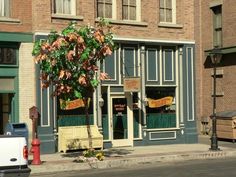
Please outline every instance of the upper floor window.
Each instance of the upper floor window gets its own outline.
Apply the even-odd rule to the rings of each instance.
[[[54,0],[53,3],[54,10],[53,10],[55,14],[64,15],[76,15],[76,0]]]
[[[97,17],[110,18],[115,18],[115,5],[116,1],[114,0],[97,0]]]
[[[123,20],[133,20],[140,21],[140,18],[141,14],[140,16],[141,1],[139,0],[122,0],[122,16]]]
[[[9,17],[10,11],[10,0],[0,0],[0,17]]]
[[[176,23],[176,0],[160,0],[160,22],[169,23]]]
[[[212,8],[213,12],[213,47],[222,47],[222,6],[220,5],[218,6],[216,6]]]

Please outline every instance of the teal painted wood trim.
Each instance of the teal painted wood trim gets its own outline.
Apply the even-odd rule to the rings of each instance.
[[[104,140],[108,140],[109,138],[109,126],[108,115],[107,114],[105,115],[106,114],[102,115],[102,122],[103,134],[103,138]]]
[[[18,75],[18,68],[8,68],[0,67],[0,76],[3,77],[17,77]]]
[[[165,113],[161,114],[161,113],[156,114],[158,113],[155,113],[151,114],[147,114],[147,127],[148,129],[161,128],[175,128],[176,126],[176,114],[170,113]]]
[[[182,69],[183,81],[182,86],[184,95],[182,95],[183,99],[183,117],[185,118],[184,122],[191,121],[195,121],[195,111],[196,107],[195,100],[195,74],[194,76],[195,71],[194,52],[194,45],[185,45],[183,49],[183,56]]]
[[[4,32],[0,32],[0,41],[16,42],[33,42],[33,34],[31,33],[20,33]]]
[[[84,115],[63,115],[59,116],[58,122],[58,126],[75,126],[86,125],[86,116]],[[93,125],[94,123],[93,119],[93,115],[89,115],[90,121],[90,125]]]

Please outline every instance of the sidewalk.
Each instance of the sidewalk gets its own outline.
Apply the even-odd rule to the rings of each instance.
[[[163,162],[178,161],[182,160],[199,159],[219,158],[228,157],[236,157],[236,144],[229,145],[228,147],[226,142],[223,146],[218,145],[222,151],[209,151],[210,144],[207,145],[209,137],[201,136],[198,144],[185,144],[163,145],[149,146],[135,147],[113,148],[105,150],[105,157],[104,161],[88,162],[82,163],[78,163],[76,160],[79,154],[78,152],[72,153],[61,153],[42,155],[41,156],[42,165],[30,165],[31,170],[31,174],[40,173],[44,173],[64,171],[81,170],[87,170],[93,168],[102,168],[125,167],[145,163]],[[32,155],[28,158],[32,161]]]

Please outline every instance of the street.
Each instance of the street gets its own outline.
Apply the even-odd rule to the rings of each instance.
[[[215,177],[236,176],[236,170],[235,168],[236,164],[236,158],[228,158],[224,159],[200,160],[184,161],[170,163],[152,164],[145,164],[134,167],[121,168],[111,169],[96,169],[85,171],[75,171],[45,174],[39,174],[31,175],[31,177],[56,177],[60,176],[67,177],[121,177],[177,177]]]

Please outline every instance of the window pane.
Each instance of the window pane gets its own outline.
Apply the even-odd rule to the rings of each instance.
[[[63,14],[72,14],[71,6],[72,2],[72,0],[54,0],[54,13]]]
[[[16,65],[16,49],[8,48],[0,48],[0,64],[11,65]]]
[[[165,1],[164,0],[160,0],[160,8],[164,8],[165,6],[165,2],[164,4]]]
[[[130,7],[130,20],[136,20],[136,8],[134,7]]]
[[[219,28],[222,26],[222,21],[221,23],[222,17],[221,19],[221,14],[217,14],[216,17],[216,21],[215,25],[217,25],[214,27]]]
[[[172,10],[166,10],[166,22],[172,22]]]
[[[122,15],[123,15],[123,19],[126,19],[127,21],[128,17],[128,6],[123,6],[123,10]]]
[[[106,4],[105,7],[105,17],[108,18],[112,18],[112,5],[110,4]]]
[[[103,15],[104,9],[103,10],[104,5],[102,3],[98,3],[98,7],[97,5],[98,9],[98,17],[104,17],[104,13]]]
[[[129,6],[128,5],[128,0],[124,0],[122,1],[123,5]]]
[[[172,0],[166,0],[166,8],[171,9],[172,9]]]
[[[136,0],[129,0],[129,5],[132,6],[136,6]]]

